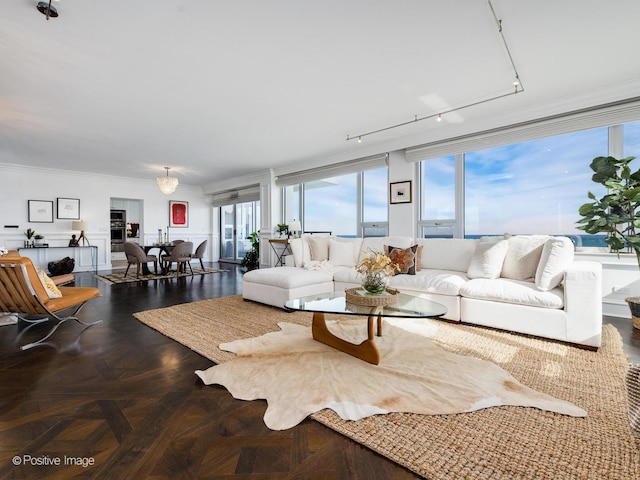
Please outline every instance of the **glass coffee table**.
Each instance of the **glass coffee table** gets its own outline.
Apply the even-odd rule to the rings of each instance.
[[[375,336],[382,336],[382,318],[387,317],[426,318],[439,317],[447,313],[447,308],[441,304],[415,296],[399,293],[397,299],[394,303],[383,306],[366,306],[352,303],[347,301],[344,293],[332,292],[288,300],[285,304],[287,310],[313,312],[312,335],[315,340],[330,346],[355,357],[376,365],[380,364],[380,354],[375,342]],[[352,343],[338,337],[329,331],[325,317],[325,313],[332,313],[368,317],[368,338],[359,344]],[[377,328],[374,335],[374,320],[376,320]]]

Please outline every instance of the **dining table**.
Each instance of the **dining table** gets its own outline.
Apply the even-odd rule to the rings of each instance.
[[[175,244],[171,242],[165,243],[156,243],[149,245],[143,245],[142,247],[147,256],[152,249],[159,249],[158,258],[158,263],[161,264],[161,260],[162,254],[170,255],[172,251],[175,246]],[[142,270],[144,275],[148,275],[151,273],[147,263],[142,263]]]

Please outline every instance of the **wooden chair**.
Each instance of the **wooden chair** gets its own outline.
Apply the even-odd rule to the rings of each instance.
[[[26,257],[14,257],[10,258],[0,257],[0,311],[5,315],[11,314],[21,320],[32,324],[44,322],[50,318],[55,319],[58,323],[41,339],[21,347],[22,351],[42,343],[52,335],[62,323],[68,320],[74,320],[85,326],[91,326],[102,322],[101,320],[91,323],[86,323],[78,319],[77,314],[87,301],[99,296],[99,289],[92,287],[59,287],[59,291],[63,295],[59,298],[50,298],[38,275],[38,273],[30,259]],[[73,308],[72,312],[68,315],[62,315],[58,313]],[[37,316],[42,317],[37,319],[26,318],[29,316]]]
[[[162,255],[162,260],[164,273],[166,274],[170,271],[172,263],[176,262],[177,265],[176,270],[176,276],[178,276],[181,271],[186,271],[186,267],[188,264],[192,276],[193,272],[190,262],[192,257],[193,247],[193,242],[185,241],[186,242],[181,242],[174,246],[170,255]]]
[[[203,259],[202,261],[207,245],[207,240],[204,240],[196,249],[195,253],[192,254],[192,259],[197,259],[200,261],[201,267],[204,271]]]
[[[136,264],[136,278],[139,278],[141,264],[152,262],[154,263],[154,270],[157,275],[158,271],[158,259],[156,255],[149,255],[145,253],[144,249],[134,242],[125,242],[124,247],[124,251],[128,262],[124,275],[126,277],[129,269],[132,264]]]

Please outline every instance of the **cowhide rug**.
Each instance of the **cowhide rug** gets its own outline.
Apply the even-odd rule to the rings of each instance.
[[[399,412],[433,415],[462,413],[503,405],[531,407],[577,417],[588,415],[584,410],[566,401],[560,400],[522,385],[510,374],[492,362],[452,353],[436,345],[429,337],[435,327],[427,320],[385,320],[383,336],[375,339],[381,353],[380,365],[372,365],[313,340],[310,327],[283,322],[278,324],[282,330],[258,337],[221,344],[220,349],[236,353],[236,358],[196,373],[205,384],[219,384],[227,388],[234,398],[245,400],[266,399],[268,406],[264,418],[265,424],[272,430],[283,430],[295,426],[312,413],[329,407],[345,420],[356,420],[372,415]],[[341,337],[357,344],[366,338],[365,322],[356,319],[330,323],[329,330]],[[397,326],[410,327],[411,332]]]

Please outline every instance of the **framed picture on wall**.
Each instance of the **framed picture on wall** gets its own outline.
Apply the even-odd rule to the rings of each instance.
[[[54,220],[53,215],[53,201],[28,200],[28,222],[35,223],[53,223]]]
[[[402,182],[396,182],[390,183],[390,204],[408,203],[412,202],[412,181],[404,181]]]
[[[182,201],[175,201],[171,200],[173,201],[169,201],[170,205],[170,210],[169,227],[188,227],[188,202]]]
[[[80,220],[80,199],[64,198],[57,198],[57,219],[69,219]]]

